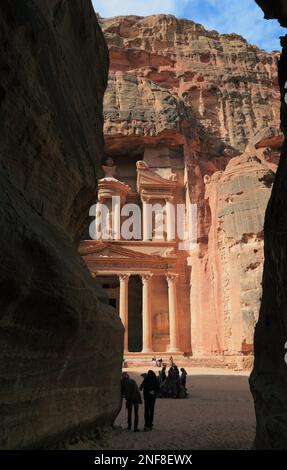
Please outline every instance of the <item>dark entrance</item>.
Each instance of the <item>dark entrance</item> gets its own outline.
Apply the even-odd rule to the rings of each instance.
[[[97,276],[96,280],[97,280],[98,284],[100,284],[107,294],[108,300],[109,305],[110,305],[115,308],[118,313],[119,313],[119,281],[118,276],[112,275],[110,276]]]
[[[136,275],[132,275],[129,280],[129,297],[128,301],[129,305],[128,334],[128,346],[130,352],[140,352],[142,349],[142,282],[140,276]]]

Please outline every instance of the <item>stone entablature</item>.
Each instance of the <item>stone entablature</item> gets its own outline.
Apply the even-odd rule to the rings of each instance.
[[[119,314],[125,327],[125,353],[128,353],[128,297],[129,279],[131,275],[139,275],[142,280],[142,353],[154,352],[152,341],[152,335],[153,327],[151,303],[154,295],[154,290],[151,285],[151,278],[165,278],[167,285],[169,317],[169,333],[170,341],[168,351],[173,352],[180,352],[178,318],[177,285],[177,281],[180,276],[184,277],[184,266],[181,259],[177,257],[173,246],[174,254],[170,254],[165,256],[150,255],[122,246],[122,242],[107,242],[85,241],[81,243],[80,252],[83,258],[94,276],[94,277],[107,276],[112,274],[118,276],[120,285],[119,302]],[[164,244],[162,243],[155,247],[156,243],[150,242],[154,249],[164,249]]]

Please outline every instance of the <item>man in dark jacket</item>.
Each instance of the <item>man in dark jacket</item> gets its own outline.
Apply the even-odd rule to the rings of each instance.
[[[152,430],[153,424],[154,412],[156,399],[159,388],[159,384],[157,378],[155,374],[152,370],[149,370],[140,387],[140,390],[143,390],[144,395],[145,415],[145,431]]]
[[[138,413],[139,409],[139,405],[142,401],[140,392],[135,380],[131,379],[128,374],[124,373],[122,379],[122,397],[126,399],[126,406],[128,414],[128,429],[131,430],[132,426],[132,411],[134,407],[134,432],[138,432],[138,425],[139,417]]]

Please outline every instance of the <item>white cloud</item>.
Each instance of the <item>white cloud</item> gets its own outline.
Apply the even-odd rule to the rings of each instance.
[[[254,0],[242,0],[238,1],[222,0],[188,0],[188,8],[193,7],[195,20],[203,23],[207,29],[215,29],[222,33],[236,33],[241,35],[247,39],[250,43],[259,45],[261,47],[271,50],[279,47],[279,36],[286,33],[279,25],[277,21],[266,21],[262,11],[256,4]]]
[[[202,24],[207,29],[213,29],[217,30],[221,33],[236,33],[241,35],[247,39],[250,43],[255,44],[267,50],[279,49],[279,36],[287,33],[280,27],[276,20],[272,21],[268,21],[264,20],[263,13],[260,8],[256,5],[255,0],[92,0],[95,9],[101,16],[106,17],[121,15],[132,15],[146,16],[154,14],[163,13],[172,14],[178,17],[185,17]]]
[[[178,14],[181,8],[185,6],[186,0],[180,0],[179,2],[175,0],[142,0],[93,0],[93,4],[96,12],[100,12],[101,16],[106,17],[124,15],[133,15],[144,16],[161,13],[174,14]]]

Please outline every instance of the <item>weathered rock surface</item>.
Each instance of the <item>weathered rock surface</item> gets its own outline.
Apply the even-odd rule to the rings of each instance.
[[[271,196],[266,213],[264,232],[265,248],[265,259],[263,279],[263,290],[262,301],[259,318],[255,332],[255,359],[254,368],[250,379],[251,389],[254,397],[257,421],[257,430],[255,443],[256,449],[287,449],[287,404],[286,400],[287,382],[286,348],[287,334],[287,308],[286,289],[287,267],[287,247],[286,243],[287,229],[287,195],[286,191],[287,155],[287,145],[285,140],[279,165]],[[282,54],[279,64],[279,79],[281,91],[281,107],[282,127],[286,139],[287,131],[287,116],[286,93],[287,71],[287,36],[282,40],[283,48]],[[262,6],[268,18],[278,18],[282,25],[287,26],[287,18],[286,1],[260,1],[256,2]]]
[[[194,354],[223,353],[229,357],[232,365],[232,356],[244,355],[241,365],[247,367],[251,365],[249,354],[253,352],[253,343],[254,327],[257,320],[261,296],[261,284],[263,261],[263,225],[264,215],[275,175],[276,165],[270,161],[271,150],[262,149],[258,150],[249,147],[244,154],[231,159],[225,170],[204,176],[206,208],[210,219],[206,250],[198,257],[198,253],[191,253],[192,276],[191,303],[195,311],[192,326],[193,350]]]
[[[151,143],[171,142],[176,141],[183,143],[184,139],[181,133],[181,127],[182,123],[187,117],[187,112],[181,100],[175,95],[168,90],[142,77],[118,71],[120,72],[110,72],[107,91],[104,100],[104,117],[105,121],[104,128],[106,143],[110,151],[118,149],[122,151],[123,136],[125,136],[126,143],[129,147],[133,147]]]
[[[77,244],[86,226],[89,206],[94,203],[98,163],[102,156],[102,100],[107,78],[108,58],[105,43],[90,2],[86,0],[61,1],[57,0],[41,0],[29,2],[2,0],[0,7],[0,123],[0,176],[1,186],[0,209],[1,270],[0,275],[0,409],[1,420],[0,447],[6,449],[38,446],[77,430],[112,422],[118,411],[120,395],[119,388],[122,348],[122,327],[119,319],[105,302],[102,292],[98,289],[77,252]]]
[[[225,355],[227,363],[233,366],[251,366],[252,360],[254,326],[257,320],[261,294],[261,281],[263,261],[263,219],[278,163],[280,150],[283,141],[279,126],[279,91],[277,75],[277,53],[269,54],[247,43],[242,37],[235,35],[220,35],[188,20],[180,20],[164,14],[143,18],[134,16],[100,19],[110,52],[110,77],[104,103],[106,149],[108,154],[117,155],[123,160],[135,157],[141,161],[147,147],[153,147],[153,158],[159,168],[163,145],[169,145],[169,161],[182,158],[185,175],[186,200],[198,204],[198,249],[190,253],[191,278],[190,283],[191,347],[194,356]],[[162,156],[162,165],[166,166],[166,159]]]
[[[204,27],[189,20],[178,19],[169,15],[155,15],[146,18],[134,16],[99,19],[109,46],[111,63],[111,72],[123,72],[140,80],[148,80],[168,90],[181,99],[186,108],[213,140],[221,142],[221,152],[228,145],[241,153],[257,131],[269,126],[278,128],[279,119],[277,73],[277,53],[269,54],[249,44],[239,35],[221,35],[214,31],[206,31]],[[125,115],[118,115],[118,121],[126,123]],[[124,111],[125,105],[122,100],[118,100],[119,105]],[[142,87],[141,93],[145,96],[146,88]]]

